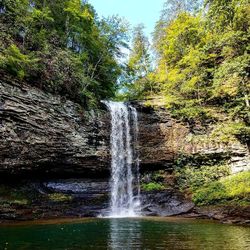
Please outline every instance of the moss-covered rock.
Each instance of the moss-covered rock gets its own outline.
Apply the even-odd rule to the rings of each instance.
[[[57,193],[51,193],[53,194],[48,194],[48,199],[55,202],[61,202],[70,201],[72,200],[72,196],[67,194]]]

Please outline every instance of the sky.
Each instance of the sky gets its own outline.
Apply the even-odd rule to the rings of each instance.
[[[127,21],[131,24],[132,28],[138,24],[143,23],[145,26],[145,33],[149,36],[153,32],[156,21],[160,18],[160,12],[165,1],[166,0],[88,0],[94,7],[100,17],[104,16],[105,17],[118,14],[121,17],[125,17]]]

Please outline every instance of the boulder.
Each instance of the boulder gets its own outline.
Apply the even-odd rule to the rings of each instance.
[[[172,189],[167,189],[169,190],[157,191],[143,192],[142,195],[142,210],[143,214],[153,216],[171,216],[183,214],[190,212],[194,207],[194,204],[189,200],[185,198],[183,194],[182,195],[179,191]]]

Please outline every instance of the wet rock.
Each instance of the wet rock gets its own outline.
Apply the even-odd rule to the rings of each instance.
[[[233,205],[235,206],[229,205],[221,205],[219,206],[210,206],[196,207],[189,213],[187,213],[183,215],[184,217],[199,218],[217,220],[223,223],[234,224],[240,224],[249,225],[250,220],[250,206],[243,206],[237,205],[239,206]]]
[[[31,220],[43,218],[48,219],[48,218],[65,217],[95,217],[101,214],[102,211],[107,209],[109,205],[109,187],[107,179],[99,179],[95,180],[87,179],[69,179],[65,180],[55,180],[44,182],[36,182],[24,181],[18,184],[18,189],[20,189],[20,193],[18,194],[22,199],[26,199],[28,201],[21,206],[17,201],[13,202],[13,193],[17,194],[17,188],[15,185],[5,185],[5,200],[0,200],[0,223],[4,220]]]
[[[44,187],[53,192],[67,193],[70,194],[105,194],[109,193],[110,190],[109,185],[109,181],[106,179],[99,179],[101,180],[95,179],[69,179],[67,180],[58,180],[46,182],[43,183]]]
[[[143,192],[142,197],[142,203],[143,211],[146,215],[161,216],[169,216],[178,215],[186,213],[190,211],[194,208],[194,204],[190,201],[185,198],[181,193],[173,189],[169,189],[171,190],[159,191]]]

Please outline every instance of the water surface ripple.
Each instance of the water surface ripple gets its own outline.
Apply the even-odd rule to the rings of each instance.
[[[91,219],[84,221],[75,221],[72,223],[62,223],[39,225],[24,225],[0,226],[0,249],[10,249],[16,250],[21,249],[44,250],[51,249],[56,250],[63,249],[67,250],[86,249],[109,249],[114,250],[119,249],[123,250],[138,249],[147,250],[152,249],[201,250],[206,249],[217,250],[239,250],[250,249],[250,227],[226,225],[203,221],[157,218],[138,219],[134,218],[127,219],[123,219]]]

